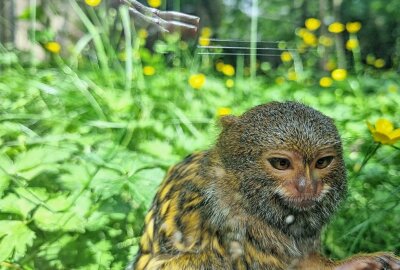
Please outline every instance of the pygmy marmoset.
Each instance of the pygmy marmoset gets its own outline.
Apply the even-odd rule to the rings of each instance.
[[[223,128],[215,146],[209,150],[191,155],[170,169],[158,192],[146,217],[138,255],[130,268],[138,270],[171,269],[194,270],[206,270],[247,269],[251,270],[280,269],[363,270],[400,269],[400,259],[392,254],[384,252],[360,255],[336,262],[319,255],[319,242],[321,230],[335,211],[346,194],[346,175],[341,142],[337,129],[330,118],[307,106],[294,102],[273,102],[252,108],[240,117],[226,116],[221,119]]]

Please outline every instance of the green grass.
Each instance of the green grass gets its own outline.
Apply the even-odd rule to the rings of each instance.
[[[321,88],[317,82],[322,75],[314,66],[305,65],[299,81],[286,80],[280,84],[275,83],[276,78],[285,75],[289,67],[284,65],[266,72],[260,70],[254,79],[237,72],[233,89],[225,86],[226,77],[214,70],[215,58],[199,57],[173,36],[156,45],[156,50],[167,50],[180,56],[171,59],[168,54],[152,54],[143,47],[132,30],[132,42],[124,41],[124,50],[113,49],[106,35],[95,26],[74,6],[88,30],[87,52],[75,50],[75,57],[67,58],[54,55],[46,62],[35,67],[23,62],[23,56],[9,50],[2,50],[1,55],[15,60],[2,65],[0,80],[0,258],[1,268],[32,269],[122,269],[135,254],[145,213],[167,168],[191,152],[212,147],[219,130],[217,108],[228,107],[237,115],[256,105],[274,100],[297,100],[318,109],[335,119],[343,138],[349,177],[349,198],[324,234],[324,251],[332,257],[342,258],[353,253],[383,250],[399,252],[400,197],[399,192],[400,150],[390,146],[381,146],[359,173],[355,170],[376,145],[368,131],[365,120],[373,122],[380,117],[389,118],[399,127],[400,121],[398,111],[400,100],[398,73],[390,70],[382,71],[363,66],[362,71],[328,88]],[[206,76],[206,84],[199,90],[195,90],[187,83],[190,75],[202,71]],[[151,76],[144,76],[141,68],[146,65],[154,66],[156,73]],[[125,31],[130,32],[125,11],[120,11]],[[127,61],[117,60],[120,53],[125,53]],[[238,62],[237,70],[244,70],[244,62]]]

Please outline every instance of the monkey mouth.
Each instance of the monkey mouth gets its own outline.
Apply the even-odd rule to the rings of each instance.
[[[317,197],[285,197],[281,199],[283,199],[288,207],[296,209],[302,211],[308,210],[313,208],[317,206],[319,202],[319,198]]]

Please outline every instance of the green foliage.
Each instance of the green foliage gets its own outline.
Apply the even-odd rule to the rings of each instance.
[[[37,67],[23,61],[24,56],[12,51],[1,50],[0,55],[13,58],[19,61],[2,62],[0,80],[0,256],[1,266],[28,269],[122,269],[134,257],[145,213],[167,168],[191,152],[211,147],[218,133],[218,113],[221,108],[231,109],[233,114],[240,114],[252,106],[274,100],[297,100],[317,108],[336,120],[343,137],[350,182],[348,200],[324,234],[325,252],[333,257],[341,258],[356,252],[382,250],[399,251],[398,225],[400,221],[399,173],[400,153],[397,146],[382,145],[364,166],[362,161],[376,146],[364,121],[374,122],[379,117],[388,118],[399,128],[400,81],[395,70],[382,70],[360,63],[361,70],[349,69],[348,77],[325,88],[319,85],[318,80],[329,72],[318,67],[322,55],[311,50],[293,54],[293,61],[275,66],[280,58],[275,58],[272,63],[263,60],[256,78],[252,79],[246,75],[246,60],[238,58],[234,76],[228,76],[214,70],[215,63],[226,59],[195,55],[191,46],[175,35],[156,41],[154,54],[145,47],[145,41],[132,30],[132,45],[124,40],[116,46],[109,38],[109,20],[100,23],[104,10],[84,12],[76,3],[72,6],[83,22],[87,33],[66,56],[54,54]],[[197,91],[188,82],[191,75],[204,72],[207,81]],[[122,28],[125,12],[119,11],[116,22]],[[153,68],[155,73],[145,75],[142,69],[147,66]],[[335,59],[335,51],[330,51],[329,57]],[[232,80],[234,85],[227,86],[227,80]]]

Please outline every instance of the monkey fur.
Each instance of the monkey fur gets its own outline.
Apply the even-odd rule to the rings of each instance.
[[[145,219],[144,229],[136,259],[128,269],[145,270],[181,269],[186,270],[243,270],[286,269],[357,270],[400,269],[400,260],[391,253],[377,253],[354,256],[342,261],[334,262],[319,255],[320,232],[346,196],[346,174],[340,137],[333,121],[318,111],[296,102],[273,102],[252,108],[240,117],[226,116],[221,119],[223,128],[215,146],[210,150],[190,155],[169,170]]]

